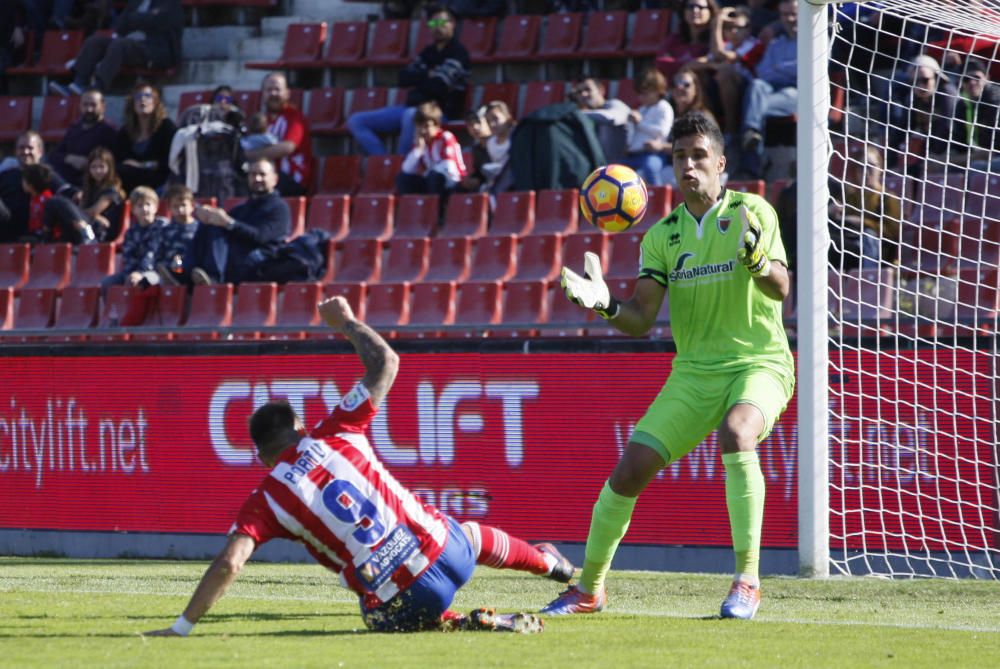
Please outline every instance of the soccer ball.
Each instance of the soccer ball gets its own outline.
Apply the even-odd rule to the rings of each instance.
[[[606,232],[621,232],[641,221],[647,208],[648,196],[644,182],[634,170],[621,164],[611,164],[596,169],[588,176],[581,186],[579,200],[580,209],[584,217],[589,223]]]

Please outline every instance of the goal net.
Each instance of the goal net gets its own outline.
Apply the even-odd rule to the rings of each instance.
[[[829,316],[829,555],[831,572],[844,574],[1000,578],[1000,500],[997,314],[1000,303],[1000,116],[1000,0],[883,0],[875,2],[825,4],[830,38],[829,205],[828,299]]]

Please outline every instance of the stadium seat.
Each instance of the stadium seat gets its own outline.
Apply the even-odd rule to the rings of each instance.
[[[368,286],[366,298],[366,322],[376,328],[385,328],[408,323],[410,312],[410,285],[403,283],[383,283]]]
[[[621,57],[621,51],[625,36],[628,13],[624,11],[608,11],[604,12],[588,12],[587,17],[587,25],[578,55],[589,58],[614,58]]]
[[[103,328],[132,327],[142,325],[154,308],[158,291],[154,289],[147,289],[122,285],[113,285],[108,289],[101,312],[98,327]]]
[[[577,230],[579,205],[578,200],[579,195],[577,189],[568,189],[564,190],[541,190],[536,193],[536,203],[535,224],[532,234],[545,234],[550,233],[571,234]]]
[[[70,285],[76,287],[100,286],[102,280],[113,273],[115,264],[115,247],[109,243],[81,245],[77,249],[76,264],[72,274]]]
[[[483,281],[479,282],[463,282],[457,292],[455,303],[455,324],[467,327],[461,334],[466,337],[478,337],[483,335],[484,330],[488,330],[488,326],[500,323],[502,316],[502,308],[503,284],[499,281]]]
[[[183,322],[187,305],[188,288],[184,286],[160,285],[156,299],[144,322],[131,335],[131,341],[161,341],[172,340]],[[156,329],[161,330],[156,332],[144,331],[150,329]]]
[[[195,105],[209,104],[213,104],[212,94],[212,90],[197,90],[182,92],[179,98],[177,109],[178,119],[185,110]]]
[[[404,64],[407,60],[410,26],[410,20],[388,19],[375,21],[371,30],[371,41],[366,57],[360,62],[367,66],[383,66]]]
[[[478,105],[483,106],[494,101],[502,101],[507,105],[512,114],[516,114],[518,110],[518,105],[520,89],[518,83],[514,82],[494,82],[484,84],[479,88]]]
[[[355,113],[380,109],[387,105],[388,97],[388,89],[384,87],[369,87],[350,90],[351,96],[344,116],[345,120]]]
[[[344,89],[333,87],[311,89],[305,113],[311,134],[318,136],[335,134],[342,128],[344,120]],[[337,156],[343,157],[360,158],[357,156]]]
[[[640,258],[640,246],[643,233],[627,231],[613,235],[606,274],[610,278],[633,278],[638,275]]]
[[[1000,214],[992,213],[997,218],[991,219],[982,219],[969,216],[962,220],[962,233],[958,241],[958,247],[957,254],[959,263],[964,266],[974,266],[978,267],[995,266],[1000,262],[1000,220]]]
[[[539,61],[562,59],[577,58],[582,55],[579,48],[584,14],[577,12],[569,12],[567,13],[554,13],[547,16],[546,28],[539,47],[537,57]]]
[[[52,288],[60,290],[69,283],[72,265],[72,245],[68,243],[36,244],[32,251],[32,255],[28,281],[25,288]]]
[[[497,21],[496,17],[477,17],[464,19],[461,24],[459,36],[460,41],[467,50],[472,63],[488,62],[493,52],[496,38]]]
[[[891,268],[881,269],[852,270],[846,273],[830,270],[828,274],[828,296],[829,312],[838,324],[844,337],[853,338],[861,336],[879,336],[885,329],[896,305],[893,287],[895,283],[895,270]]]
[[[330,37],[327,49],[322,62],[322,66],[336,68],[348,68],[359,67],[364,58],[368,33],[368,23],[364,21],[343,21],[333,23],[330,29]]]
[[[390,242],[381,282],[390,283],[415,282],[421,280],[428,268],[431,242],[428,238],[408,239],[394,237]]]
[[[531,81],[524,85],[524,91],[521,97],[523,105],[518,118],[523,118],[540,108],[550,104],[567,102],[566,83],[562,81]]]
[[[501,33],[498,44],[491,59],[494,62],[531,60],[536,58],[541,24],[541,17],[536,15],[511,15],[504,19],[501,28]]]
[[[32,113],[32,98],[27,96],[0,96],[0,142],[12,142],[25,131],[31,129]]]
[[[394,225],[393,240],[408,239],[417,239],[430,237],[437,233],[439,213],[439,199],[437,195],[427,195],[411,194],[396,197],[397,204]]]
[[[955,309],[956,327],[955,335],[960,336],[970,336],[977,334],[995,333],[998,325],[997,319],[1000,308],[1000,279],[997,268],[993,267],[965,268],[959,270],[957,298]]]
[[[332,240],[338,241],[346,237],[349,230],[349,217],[351,198],[346,195],[316,195],[310,198],[306,225],[306,229],[322,229],[330,233]]]
[[[548,297],[548,282],[543,280],[521,281],[506,281],[503,290],[503,301],[501,329],[490,329],[489,337],[519,338],[532,337],[538,335],[538,327],[546,322],[546,312]]]
[[[258,328],[272,327],[276,324],[277,310],[278,287],[277,283],[270,282],[254,283],[248,282],[238,285],[236,303],[233,313],[231,326],[235,328],[255,328],[251,331],[239,332],[233,332],[233,338],[243,340],[261,338],[261,332]]]
[[[468,281],[505,281],[513,277],[517,270],[518,246],[518,238],[513,234],[504,236],[482,237],[474,241],[470,271]]]
[[[410,43],[407,56],[404,62],[408,64],[416,59],[420,52],[432,43],[433,39],[432,33],[426,21],[415,21],[416,27],[416,34]]]
[[[262,95],[260,90],[237,90],[233,92],[233,103],[248,116],[261,110]]]
[[[253,61],[245,63],[245,67],[249,69],[301,69],[318,68],[323,65],[320,59],[327,32],[327,23],[322,21],[317,23],[293,23],[288,25],[281,55],[277,61]]]
[[[363,177],[359,192],[363,194],[382,193],[387,193],[391,194],[396,192],[396,175],[399,173],[404,156],[400,155],[374,155],[367,158]]]
[[[408,324],[414,326],[422,326],[426,329],[406,333],[406,335],[421,338],[442,336],[442,331],[433,329],[439,326],[448,326],[454,324],[456,304],[456,282],[435,282],[425,281],[413,285],[410,289],[410,307]]]
[[[38,131],[46,143],[56,143],[62,139],[68,127],[74,123],[79,117],[79,97],[72,97],[48,96],[43,99],[43,106]]]
[[[95,326],[98,318],[100,293],[99,287],[75,287],[64,290],[59,301],[54,321],[52,325],[52,330],[86,330]],[[78,341],[87,339],[85,334],[67,335],[63,334],[55,338],[62,341]]]
[[[934,273],[953,270],[959,262],[958,251],[962,226],[958,220],[948,222],[943,229],[923,225],[905,218],[901,223],[900,238],[900,271],[917,273],[921,270]],[[840,240],[834,240],[838,245]]]
[[[562,236],[558,234],[548,234],[544,235],[528,235],[519,239],[519,245],[516,272],[513,278],[518,281],[533,280],[547,280],[554,279],[558,274],[562,264]]]
[[[582,269],[585,253],[589,251],[598,255],[603,268],[607,271],[608,267],[608,251],[611,238],[621,236],[630,233],[619,233],[615,235],[595,230],[573,233],[575,234],[563,236],[562,241],[561,265],[571,267],[576,271]],[[633,264],[638,265],[638,256]],[[631,275],[633,276],[637,273],[633,271]]]
[[[228,327],[232,321],[234,288],[232,284],[215,284],[211,285],[196,285],[192,293],[190,313],[184,326],[176,333],[175,338],[180,340],[193,341],[215,340],[220,338],[219,329]],[[193,332],[194,329],[203,329],[203,332]]]
[[[626,336],[625,334],[603,319],[595,315],[591,322],[587,327],[585,331],[586,336],[600,338],[618,338]],[[611,295],[612,295],[624,302],[630,299],[634,292],[636,283],[636,277],[631,278],[615,279],[608,280],[607,284]]]
[[[6,68],[6,75],[11,76],[25,75],[55,77],[67,76],[71,73],[66,64],[71,60],[76,58],[84,41],[84,32],[80,30],[46,30],[43,36],[41,50],[38,60],[32,64]]]
[[[284,197],[283,199],[288,206],[290,211],[291,221],[290,232],[287,238],[289,240],[295,239],[305,231],[307,200],[306,196],[294,196],[292,197]]]
[[[13,326],[15,299],[14,288],[6,287],[8,288],[0,288],[0,331],[10,330]]]
[[[357,318],[362,321],[366,320],[366,304],[367,286],[362,283],[334,283],[323,286],[324,298],[330,298],[338,296],[343,297],[347,300],[352,310]],[[335,334],[332,330],[319,333],[320,338],[333,338]],[[307,338],[315,338],[315,335],[307,335]]]
[[[340,243],[341,248],[334,278],[337,283],[359,283],[378,282],[381,273],[382,243],[379,239],[347,239]]]
[[[642,9],[633,14],[633,28],[630,36],[625,45],[625,54],[632,57],[643,56],[653,56],[659,54],[662,48],[664,36],[670,31],[671,12],[669,9]]]
[[[279,307],[279,316],[278,323],[284,331],[278,337],[300,339],[305,337],[305,332],[299,328],[315,327],[323,323],[318,311],[318,304],[323,296],[322,285],[318,282],[290,282],[284,286]]]
[[[462,237],[469,237],[476,238],[485,234],[488,226],[489,206],[488,193],[454,193],[448,200],[444,223],[438,235],[445,238]]]
[[[462,281],[467,277],[470,270],[472,240],[466,237],[457,238],[433,238],[430,243],[430,252],[427,272],[421,281]]]
[[[558,281],[549,282],[546,309],[547,319],[545,325],[539,333],[545,336],[562,337],[577,337],[582,335],[584,330],[596,317],[593,311],[576,305],[567,298]]]
[[[16,306],[13,326],[13,330],[29,330],[49,328],[53,322],[58,292],[52,288],[43,288],[29,289],[20,290],[20,295]]]
[[[493,221],[487,234],[491,236],[512,234],[521,236],[530,234],[535,226],[536,195],[534,191],[511,191],[496,194],[496,206],[493,217]]]
[[[395,196],[386,194],[362,194],[352,198],[350,223],[347,239],[351,240],[364,239],[376,239],[384,241],[392,237],[394,216]]]
[[[792,179],[775,179],[777,180],[772,180],[768,188],[767,197],[768,202],[774,207],[777,208],[781,192],[791,183]],[[887,189],[887,192],[892,192]]]
[[[26,244],[2,244],[0,248],[0,288],[19,288],[28,282],[30,262],[30,246]]]
[[[331,155],[324,159],[317,192],[323,194],[338,194],[351,195],[359,189],[361,178],[361,155]]]
[[[910,187],[913,193],[914,209],[910,214],[913,219],[925,225],[941,228],[950,220],[961,218],[968,209],[966,202],[967,193],[966,184],[966,174],[962,173],[950,174],[945,178],[930,176],[923,179],[910,178]],[[835,198],[839,198],[841,194],[834,189],[833,194]]]
[[[751,193],[764,197],[767,195],[765,181],[761,180],[729,180],[725,185],[727,189],[740,192]]]
[[[656,223],[668,215],[672,209],[672,188],[668,185],[662,186],[652,186],[648,187],[648,201],[647,208],[642,220],[634,227],[635,232],[646,231]]]
[[[633,109],[636,109],[641,106],[635,86],[634,80],[629,78],[625,78],[616,80],[613,97],[623,102]],[[608,90],[608,94],[611,95],[612,91]]]

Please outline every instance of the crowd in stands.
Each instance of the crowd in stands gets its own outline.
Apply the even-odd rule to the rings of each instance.
[[[231,86],[219,85],[194,117],[179,109],[176,124],[153,83],[140,78],[130,87],[122,119],[107,120],[105,96],[121,89],[125,71],[170,69],[181,63],[182,0],[130,0],[125,4],[102,1],[11,0],[0,9],[0,93],[4,84],[2,70],[30,57],[46,28],[84,27],[90,31],[64,82],[50,80],[48,89],[79,104],[79,117],[47,154],[40,134],[29,130],[16,139],[13,157],[0,162],[0,242],[118,242],[121,261],[101,287],[238,283],[267,275],[263,267],[296,229],[286,199],[314,193],[318,167],[310,126],[285,73],[271,72],[261,78],[260,109],[239,109]],[[695,109],[715,118],[724,132],[730,180],[754,180],[766,177],[769,120],[794,118],[797,99],[797,2],[793,0],[681,0],[641,4],[674,10],[656,57],[634,59],[634,80],[610,93],[607,80],[584,74],[573,79],[561,106],[517,118],[518,109],[499,99],[482,99],[470,110],[473,60],[460,38],[461,20],[505,14],[510,2],[447,2],[427,9],[422,2],[385,2],[385,16],[423,17],[431,39],[398,73],[399,103],[350,114],[343,123],[351,153],[367,157],[401,155],[395,193],[437,195],[439,228],[444,224],[449,199],[463,193],[487,193],[493,209],[499,195],[515,188],[518,168],[533,159],[516,140],[520,128],[542,113],[547,122],[580,118],[596,141],[601,162],[622,162],[635,168],[650,186],[676,186],[671,165],[672,120]],[[958,50],[984,51],[981,42],[959,45],[943,30],[921,36],[930,47],[924,52],[911,49],[917,40],[901,40],[909,68],[894,68],[880,109],[872,109],[866,134],[886,136],[890,150],[884,155],[862,141],[851,145],[830,218],[858,228],[856,239],[843,240],[838,251],[862,268],[899,262],[900,197],[886,191],[887,170],[918,177],[933,168],[926,156],[963,156],[969,165],[1000,169],[1000,86],[991,81],[990,62]],[[870,39],[871,68],[895,45],[881,44],[885,34],[865,30],[878,23],[878,8],[845,9],[859,40]],[[208,127],[232,133],[214,182],[201,145]],[[594,3],[547,3],[544,10],[587,11]],[[841,55],[855,77],[855,53]],[[240,205],[219,207],[238,194]],[[534,145],[526,151],[559,151]],[[537,189],[560,186],[539,182]]]

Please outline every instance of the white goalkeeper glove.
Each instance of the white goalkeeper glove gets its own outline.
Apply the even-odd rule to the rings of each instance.
[[[592,252],[586,252],[584,256],[584,277],[579,275],[567,267],[563,267],[561,273],[561,285],[569,299],[580,306],[592,309],[604,319],[611,320],[618,315],[620,308],[620,301],[610,295],[609,290],[603,278],[603,274],[599,257]]]
[[[743,232],[743,244],[738,252],[738,259],[754,278],[765,277],[770,274],[771,264],[762,247],[762,229],[755,215],[747,209],[745,205],[741,205],[739,209],[741,226]]]

